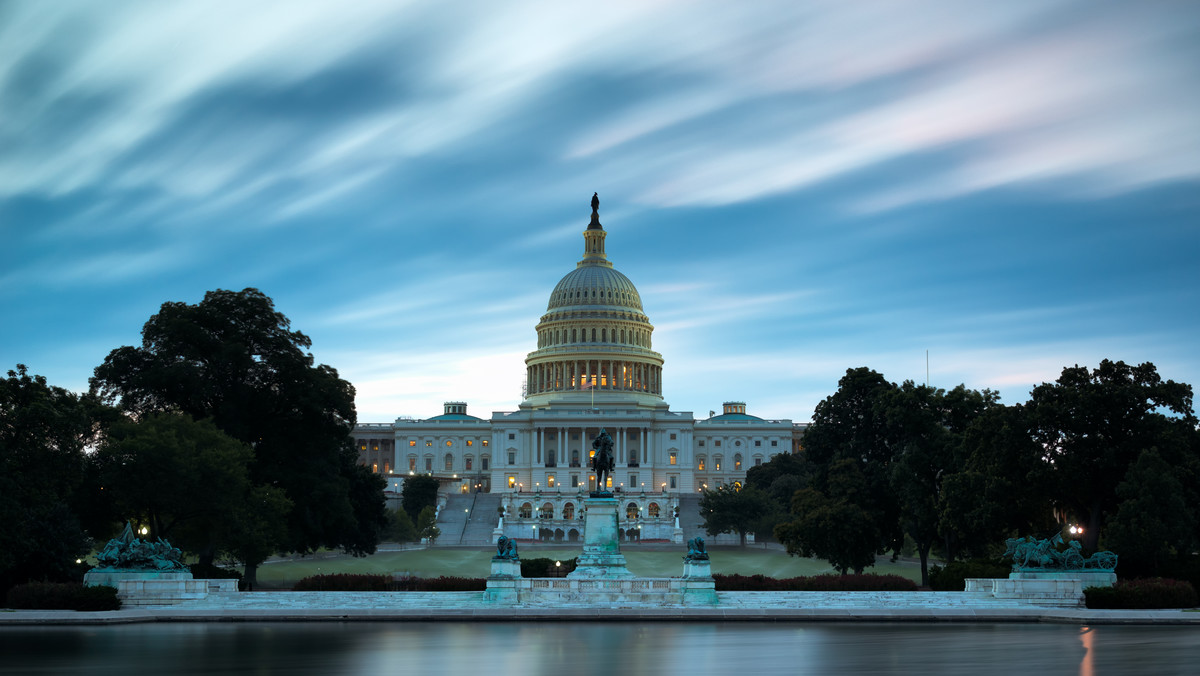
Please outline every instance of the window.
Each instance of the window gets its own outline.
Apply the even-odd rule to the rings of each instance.
[[[379,449],[378,443],[373,446],[373,450],[376,451],[380,450]]]
[[[738,454],[734,456],[734,470],[742,470],[742,455]]]
[[[632,502],[629,502],[626,508],[626,518],[629,520],[633,520],[637,518],[639,510],[636,504]]]
[[[548,475],[547,478],[547,485],[550,489],[551,488],[555,487],[555,476],[553,475]]]
[[[489,471],[489,457],[484,455],[481,459],[481,471]]]
[[[565,520],[569,520],[574,518],[574,507],[573,503],[568,502],[563,506],[562,513],[562,518]],[[572,477],[576,479],[578,477]]]
[[[366,451],[367,449],[367,445],[364,443],[360,445],[360,451]]]
[[[755,440],[754,444],[756,448],[757,447],[761,447],[761,440]]]
[[[720,439],[716,440],[715,440],[714,444],[716,447],[720,447],[722,445]]]
[[[453,455],[448,453],[447,453],[444,458],[445,471],[451,471],[453,467]]]
[[[508,454],[508,464],[510,465],[514,465],[516,464],[515,459],[515,452],[510,451]]]
[[[409,456],[408,460],[409,468],[409,472],[415,472],[416,466],[416,456]]]
[[[489,445],[489,440],[483,440],[482,442],[482,446],[484,447],[488,447]]]
[[[650,518],[655,518],[659,517],[660,513],[660,508],[658,503],[652,502],[648,505],[647,513]]]
[[[508,439],[510,440],[514,440],[515,438],[515,433],[510,432],[509,434],[508,432]]]
[[[580,467],[580,462],[579,449],[571,450],[570,467]]]
[[[706,466],[705,457],[703,456],[699,456],[697,462],[697,469],[700,471],[704,471]]]
[[[431,440],[427,440],[425,443],[425,446],[428,447],[432,447],[432,445],[433,445]]]
[[[467,440],[466,442],[466,446],[470,447],[473,446],[473,440]]]
[[[722,463],[722,456],[716,456],[714,460],[714,465],[715,471],[721,471]]]
[[[446,448],[447,447],[451,447],[453,443],[451,440],[447,440],[445,443]]]
[[[735,442],[735,446],[740,447],[742,442],[740,441],[742,440],[738,440],[736,441]]]
[[[425,457],[425,472],[432,472],[432,463],[433,461],[431,457]]]
[[[631,490],[637,487],[638,481],[638,474],[629,474],[629,487]]]
[[[517,515],[521,518],[531,518],[532,514],[532,506],[529,502],[524,502],[520,507]]]
[[[512,488],[516,487],[516,480],[515,476],[509,476],[507,479],[508,488]]]
[[[673,441],[676,440],[677,436],[676,433],[670,433],[669,438],[669,439]]]
[[[464,460],[464,467],[466,471],[471,471],[473,468],[473,459],[471,456],[467,456]]]
[[[572,433],[570,436],[571,440],[578,440],[579,436],[578,433]]]
[[[771,440],[771,446],[773,447],[777,447],[778,445],[778,440]]]
[[[698,446],[703,447],[705,446],[705,440],[702,439],[698,441]]]
[[[576,489],[579,485],[579,476],[572,474],[571,477],[571,487]]]
[[[754,461],[754,466],[760,466],[762,462],[762,460],[761,456],[755,456]]]
[[[676,476],[673,476],[669,477],[669,486],[672,490],[677,488],[677,478]]]
[[[378,464],[373,462],[372,467],[372,472],[377,473],[378,473]]]
[[[547,502],[542,505],[540,512],[540,517],[544,519],[553,519],[553,514],[554,512],[552,503]]]
[[[677,452],[673,451],[669,453],[669,465],[677,465]]]
[[[415,447],[416,445],[416,440],[410,440],[409,442],[409,446],[411,447]]]

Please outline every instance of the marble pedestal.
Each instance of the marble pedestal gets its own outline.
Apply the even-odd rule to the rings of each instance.
[[[591,497],[583,501],[586,507],[583,552],[578,558],[576,569],[566,576],[570,578],[606,579],[611,578],[629,578],[634,576],[627,570],[625,557],[620,553],[619,542],[619,501],[611,497]]]

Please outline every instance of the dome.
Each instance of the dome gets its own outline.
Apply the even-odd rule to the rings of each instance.
[[[625,275],[610,267],[594,266],[589,265],[577,268],[564,276],[556,286],[550,296],[547,311],[574,306],[603,306],[632,309],[642,312],[642,304],[636,287]]]

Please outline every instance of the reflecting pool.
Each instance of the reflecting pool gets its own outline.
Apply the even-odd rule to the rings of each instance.
[[[1195,675],[1200,663],[1200,630],[1194,627],[1080,626],[1029,624],[729,623],[671,623],[630,621],[605,623],[399,623],[377,622],[265,623],[174,623],[76,627],[14,627],[0,629],[0,674],[285,674],[292,676],[339,674],[364,675],[519,674],[531,676],[662,674],[880,674],[901,673],[1023,676],[1037,674],[1114,674]]]

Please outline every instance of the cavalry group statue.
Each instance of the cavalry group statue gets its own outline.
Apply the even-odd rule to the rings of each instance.
[[[154,542],[149,542],[135,537],[131,524],[127,523],[121,535],[109,541],[102,551],[97,556],[98,568],[106,569],[173,571],[188,571],[188,566],[182,561],[182,552],[161,538]]]
[[[1098,570],[1113,571],[1117,564],[1117,555],[1107,551],[1097,552],[1087,557],[1083,556],[1081,544],[1076,540],[1064,541],[1060,533],[1047,540],[1035,540],[1031,537],[1007,539],[1005,556],[1013,558],[1013,571],[1032,570]]]
[[[592,493],[592,497],[612,495],[606,488],[608,479],[610,478],[615,467],[615,459],[613,451],[614,442],[605,429],[601,429],[600,433],[593,442],[592,447],[594,452],[590,461],[590,468],[596,473],[596,490]]]

